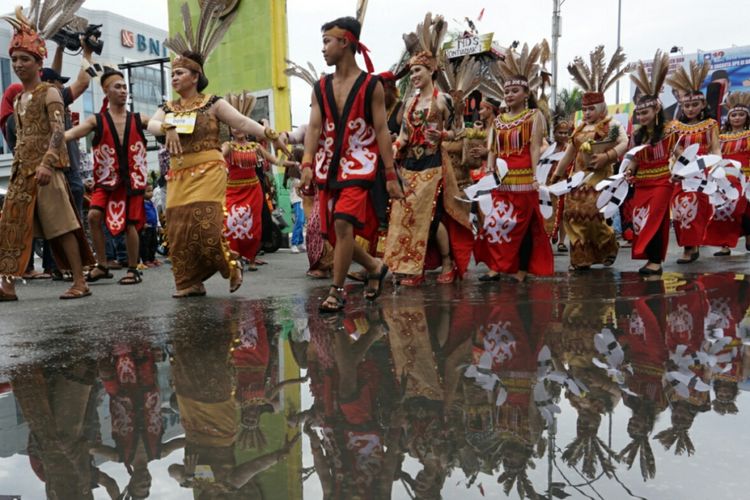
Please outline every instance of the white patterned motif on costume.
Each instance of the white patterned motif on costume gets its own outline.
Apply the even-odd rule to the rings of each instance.
[[[141,190],[145,189],[147,182],[148,167],[147,160],[147,154],[145,145],[142,141],[138,141],[130,146],[130,151],[134,153],[133,160],[135,164],[135,169],[130,173],[131,181],[131,188],[135,190]]]
[[[698,199],[696,193],[684,193],[677,197],[676,197],[672,205],[673,219],[680,224],[680,229],[690,229],[692,223],[698,215]]]
[[[517,223],[517,216],[515,213],[515,208],[512,203],[501,200],[495,201],[491,214],[485,220],[484,228],[488,236],[487,240],[491,243],[510,243],[511,239],[510,235]]]
[[[342,178],[346,179],[350,174],[363,175],[367,175],[375,171],[377,164],[377,154],[367,149],[367,147],[372,145],[376,139],[376,135],[374,129],[370,126],[361,117],[349,122],[348,127],[351,132],[348,139],[348,146],[345,156],[341,158],[340,163],[342,170]]]
[[[633,212],[633,227],[635,235],[639,235],[642,230],[646,226],[650,213],[650,205],[635,208]]]
[[[252,212],[248,206],[235,205],[230,208],[226,222],[225,237],[237,240],[249,239],[253,238],[252,232],[254,220]]]

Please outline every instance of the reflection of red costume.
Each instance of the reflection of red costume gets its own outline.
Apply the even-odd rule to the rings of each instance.
[[[255,169],[261,162],[259,147],[257,143],[252,142],[245,145],[232,142],[230,146],[230,154],[224,157],[228,167],[228,180],[226,194],[226,204],[227,216],[225,222],[225,236],[231,249],[247,259],[253,260],[256,256],[260,247],[262,236],[262,216],[263,192]]]
[[[619,340],[628,353],[628,358],[633,368],[633,373],[627,380],[628,388],[640,397],[654,401],[659,409],[666,406],[662,385],[662,379],[666,368],[665,364],[669,354],[664,341],[663,328],[665,307],[663,281],[648,282],[628,280],[623,276],[625,283],[622,287],[616,308],[618,319],[618,326],[625,334]]]
[[[241,322],[239,329],[239,343],[232,352],[232,363],[237,371],[237,385],[235,397],[240,404],[261,404],[266,402],[266,372],[270,359],[270,348],[265,324],[260,317],[252,316]]]
[[[628,205],[631,209],[634,237],[632,248],[632,259],[648,259],[646,249],[653,238],[660,234],[662,246],[661,251],[661,261],[666,258],[669,240],[669,206],[674,187],[670,179],[669,161],[676,137],[670,130],[665,130],[663,139],[654,145],[648,145],[636,155],[638,167],[634,182],[634,194]]]
[[[533,187],[535,166],[531,164],[531,154],[530,150],[534,123],[539,112],[531,109],[512,122],[505,122],[501,116],[495,120],[495,140],[492,146],[498,158],[506,161],[509,170],[499,187],[492,192],[492,212],[486,215],[483,228],[478,237],[475,248],[475,260],[485,263],[493,271],[503,273],[514,273],[519,271],[521,263],[521,250],[524,239],[530,236],[531,240],[528,272],[538,275],[551,275],[554,271],[554,261],[551,247],[548,240],[539,206],[538,193]]]
[[[104,211],[106,225],[111,234],[115,236],[123,232],[128,224],[134,224],[138,231],[145,225],[145,213],[143,195],[147,182],[146,140],[144,136],[141,117],[138,113],[127,113],[124,134],[125,142],[120,145],[120,140],[109,110],[96,115],[96,129],[93,145],[94,179],[95,187],[91,197],[90,207]]]
[[[130,469],[137,448],[139,439],[143,439],[144,447],[149,460],[159,459],[161,455],[162,438],[164,431],[161,413],[161,396],[158,388],[156,362],[153,349],[149,344],[131,345],[116,345],[109,362],[113,378],[103,378],[103,385],[110,398],[110,411],[112,419],[112,435],[121,460]]]
[[[681,183],[675,183],[671,206],[673,221],[678,244],[682,247],[689,247],[700,246],[704,240],[705,229],[712,215],[712,208],[706,195],[698,192],[684,192]],[[684,148],[694,144],[700,144],[698,155],[704,155],[709,154],[710,143],[713,136],[718,134],[718,123],[712,119],[708,119],[693,125],[688,125],[675,121],[671,123],[679,137],[679,145]]]

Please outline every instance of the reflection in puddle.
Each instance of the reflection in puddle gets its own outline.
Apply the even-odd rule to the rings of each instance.
[[[726,498],[739,498],[744,485],[721,456],[742,460],[748,444],[738,420],[728,417],[742,410],[748,369],[744,364],[750,284],[743,276],[717,274],[694,277],[670,275],[652,282],[625,272],[617,282],[605,275],[554,281],[426,290],[403,290],[373,306],[354,307],[348,316],[318,316],[317,297],[253,302],[215,301],[177,305],[166,332],[145,331],[138,337],[120,338],[103,348],[76,335],[75,343],[50,359],[6,367],[6,397],[0,397],[1,467],[11,473],[0,478],[0,494],[21,494],[27,498],[106,498],[456,498],[509,497],[542,498],[706,498],[718,482]]]

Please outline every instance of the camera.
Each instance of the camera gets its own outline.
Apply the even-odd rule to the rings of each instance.
[[[83,42],[94,52],[98,55],[101,55],[104,43],[101,39],[102,34],[101,29],[102,25],[89,24],[83,31],[76,31],[67,26],[63,28],[56,34],[52,38],[53,41],[63,46],[69,51],[76,52],[82,50],[81,40],[82,36]]]

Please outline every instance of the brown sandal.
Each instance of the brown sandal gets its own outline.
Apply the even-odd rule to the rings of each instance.
[[[194,297],[201,297],[206,296],[206,290],[198,286],[192,286],[192,287],[185,289],[182,291],[178,291],[173,294],[172,297],[178,299]]]
[[[62,300],[70,300],[83,298],[92,295],[91,289],[86,288],[86,290],[81,290],[71,287],[63,294],[59,298]]]
[[[234,293],[242,286],[243,280],[243,267],[240,265],[233,270],[230,279],[230,290],[229,288],[230,293]]]
[[[18,298],[16,294],[9,294],[0,289],[0,302],[5,302],[18,301]]]

